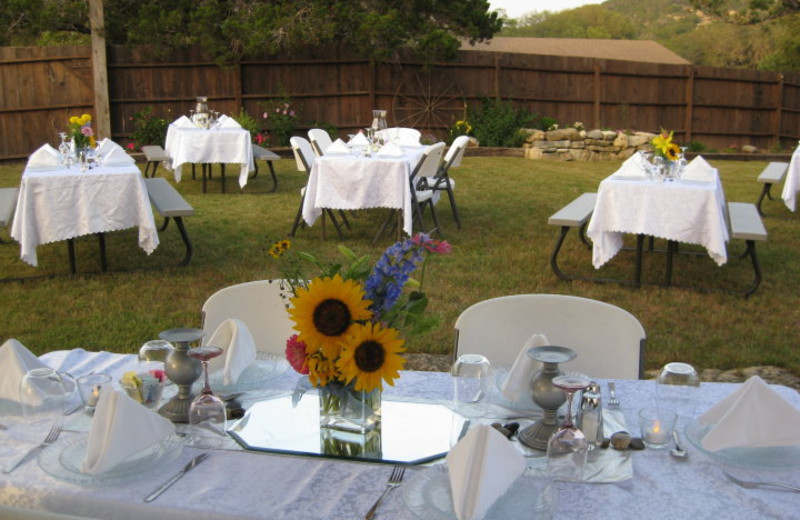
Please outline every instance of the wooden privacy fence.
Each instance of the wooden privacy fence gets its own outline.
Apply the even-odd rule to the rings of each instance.
[[[319,122],[335,125],[343,136],[369,124],[373,107],[387,110],[390,125],[410,126],[442,138],[451,122],[464,118],[468,107],[478,108],[482,98],[500,98],[555,119],[563,126],[580,120],[588,128],[656,131],[662,127],[674,131],[679,142],[699,141],[707,147],[720,148],[751,144],[763,149],[779,145],[793,148],[800,137],[800,75],[746,70],[656,64],[597,59],[465,51],[460,52],[456,61],[429,65],[410,60],[377,65],[342,48],[322,48],[289,55],[253,57],[222,69],[196,48],[172,53],[158,60],[151,48],[109,46],[107,63],[112,138],[124,142],[134,130],[133,115],[150,106],[156,116],[172,119],[193,109],[197,95],[207,95],[211,108],[233,115],[243,108],[260,119],[265,101],[289,97],[299,116],[298,133]],[[94,113],[90,46],[37,48],[0,48],[0,160],[23,159],[44,142],[59,143],[57,132],[65,130],[70,114]]]

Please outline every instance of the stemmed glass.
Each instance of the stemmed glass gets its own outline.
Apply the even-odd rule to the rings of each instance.
[[[61,140],[58,149],[60,155],[61,163],[66,165],[67,159],[71,152],[69,143],[67,141],[68,134],[64,132],[61,132],[58,134]]]
[[[555,377],[552,381],[553,386],[565,391],[567,395],[567,407],[564,422],[556,433],[550,438],[547,448],[547,454],[548,472],[552,478],[559,480],[578,482],[582,480],[589,449],[589,444],[584,434],[573,424],[571,407],[574,395],[577,391],[586,389],[592,382],[586,375],[573,373]]]
[[[192,401],[189,411],[189,422],[192,427],[191,440],[194,446],[218,447],[223,443],[226,433],[226,407],[224,401],[212,393],[209,381],[208,361],[222,354],[222,349],[214,346],[202,346],[191,349],[186,353],[189,357],[201,361],[203,372],[203,387],[199,395]]]

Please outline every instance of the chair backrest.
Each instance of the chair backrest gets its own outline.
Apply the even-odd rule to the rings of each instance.
[[[460,354],[479,353],[487,357],[495,367],[511,367],[522,347],[533,334],[544,334],[551,345],[570,347],[578,353],[575,359],[561,366],[561,370],[582,372],[593,378],[641,379],[643,375],[645,332],[639,321],[628,312],[611,304],[575,296],[542,294],[522,294],[499,297],[476,303],[461,313],[455,324],[455,338],[454,359]]]
[[[445,147],[445,143],[439,142],[425,148],[420,158],[411,175],[412,182],[416,179],[435,176],[441,163]]]
[[[443,169],[445,173],[452,167],[459,167],[469,140],[468,136],[463,135],[455,138],[444,158]]]
[[[310,172],[315,156],[309,141],[302,137],[294,136],[290,138],[290,143],[296,160],[298,171]]]
[[[412,145],[420,145],[421,132],[413,128],[401,127],[393,127],[378,131],[377,136],[383,139],[387,139],[392,141],[396,141],[401,144]]]
[[[316,156],[322,156],[332,143],[330,136],[326,130],[318,128],[313,128],[308,131],[309,140],[310,140],[312,148]]]
[[[281,280],[260,280],[237,284],[223,288],[213,294],[207,299],[202,308],[202,328],[205,333],[203,343],[209,339],[221,323],[228,319],[236,318],[244,322],[254,338],[258,351],[285,356],[286,340],[295,332],[286,307],[288,302],[281,296]]]

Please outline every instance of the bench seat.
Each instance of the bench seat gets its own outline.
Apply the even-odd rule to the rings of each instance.
[[[145,154],[146,162],[144,177],[154,177],[158,168],[159,163],[164,162],[169,163],[171,160],[162,147],[158,145],[147,145],[141,147],[142,152]]]
[[[757,205],[749,203],[729,202],[728,207],[731,231],[731,238],[745,240],[747,246],[745,252],[740,255],[741,257],[750,256],[754,271],[754,281],[744,292],[745,296],[752,294],[759,287],[762,277],[761,267],[757,255],[755,241],[767,241],[767,231],[760,216]]]
[[[759,215],[764,216],[762,209],[762,204],[765,197],[767,197],[771,200],[775,200],[770,191],[773,184],[777,184],[783,180],[788,170],[789,163],[781,162],[770,162],[762,171],[756,180],[764,185],[756,206],[757,211]]]
[[[261,160],[265,161],[269,167],[273,183],[273,188],[268,192],[274,192],[277,188],[278,182],[276,174],[274,169],[273,162],[282,158],[279,155],[257,144],[252,144],[252,151],[254,162],[255,170],[251,178],[255,178],[258,174],[258,161]]]
[[[0,188],[0,227],[7,227],[11,222],[16,206],[18,195],[18,188]]]
[[[579,239],[588,247],[592,247],[585,235],[585,230],[594,209],[597,198],[597,193],[586,192],[582,194],[560,209],[548,218],[548,224],[561,227],[560,234],[555,246],[551,254],[550,261],[553,271],[561,278],[569,281],[576,278],[569,276],[562,271],[558,265],[557,258],[566,236],[571,228],[579,228]]]
[[[160,215],[164,218],[164,222],[159,231],[165,230],[169,222],[170,218],[174,219],[179,229],[182,238],[186,247],[186,255],[179,265],[184,266],[188,264],[192,255],[192,245],[185,228],[183,221],[183,217],[194,215],[194,209],[166,179],[162,178],[146,178],[144,180],[148,193],[149,198],[153,206]]]

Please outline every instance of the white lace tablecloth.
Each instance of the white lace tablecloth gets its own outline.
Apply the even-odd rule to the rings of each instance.
[[[315,158],[307,185],[303,207],[303,218],[310,227],[322,213],[323,209],[351,210],[373,208],[386,208],[402,210],[404,222],[403,229],[409,236],[412,231],[412,213],[409,177],[421,154],[423,148],[406,149],[402,157],[382,157],[375,155],[368,157],[361,157],[354,155],[331,155]]]
[[[622,247],[624,233],[641,234],[705,247],[710,257],[720,266],[727,262],[726,243],[729,239],[729,233],[724,192],[716,170],[715,181],[709,182],[674,180],[661,182],[648,179],[616,179],[613,174],[600,183],[595,208],[586,233],[593,243],[593,266],[598,269],[616,255]]]
[[[800,146],[798,146],[792,155],[783,188],[782,193],[782,199],[789,210],[794,212],[796,209],[796,199],[797,191],[800,190]]]
[[[232,450],[213,450],[210,458],[182,479],[156,501],[146,505],[141,499],[200,451],[187,446],[177,461],[167,464],[159,471],[121,486],[86,488],[56,480],[41,470],[33,460],[0,479],[0,504],[104,519],[131,520],[156,517],[160,520],[231,519],[361,519],[384,488],[391,466]],[[693,448],[684,438],[689,460],[675,462],[664,449],[632,452],[633,478],[620,482],[599,484],[557,483],[557,509],[553,518],[563,519],[638,520],[653,517],[741,520],[797,518],[799,496],[795,493],[763,489],[744,489],[727,482],[721,466]],[[118,375],[136,365],[135,356],[77,351],[48,353],[41,358],[50,365],[76,376],[92,371],[106,371]],[[385,392],[385,399],[414,397],[433,399],[450,399],[450,379],[447,373],[403,372],[396,385]],[[617,393],[629,432],[638,434],[637,410],[654,403],[654,381],[617,381]],[[379,512],[379,518],[403,520],[416,518],[406,506],[403,487],[389,494]],[[13,456],[9,447],[22,445],[17,436],[19,418],[0,417],[0,421],[11,428],[0,432],[0,466]],[[696,410],[702,411],[737,388],[736,384],[702,383]],[[800,470],[792,468],[761,475],[800,485]],[[297,376],[288,372],[268,385],[275,391],[290,391]],[[429,465],[407,468],[406,483],[440,468]],[[773,387],[796,406],[800,406],[800,393],[785,387]],[[77,433],[67,431],[61,435],[68,440]]]
[[[136,165],[117,167],[98,166],[82,173],[78,165],[68,169],[41,171],[25,170],[22,177],[18,201],[10,235],[20,243],[22,260],[34,266],[38,263],[36,249],[38,245],[74,238],[89,234],[122,230],[133,227],[139,227],[138,243],[140,247],[150,255],[160,243],[145,185],[140,171]]]
[[[165,145],[165,151],[171,159],[171,164],[176,182],[180,182],[182,175],[182,165],[186,163],[210,163],[240,164],[239,180],[239,187],[244,188],[247,182],[249,172],[254,171],[255,167],[253,160],[251,136],[248,130],[240,128],[229,128],[207,129],[196,127],[178,127],[174,124],[169,124]]]

